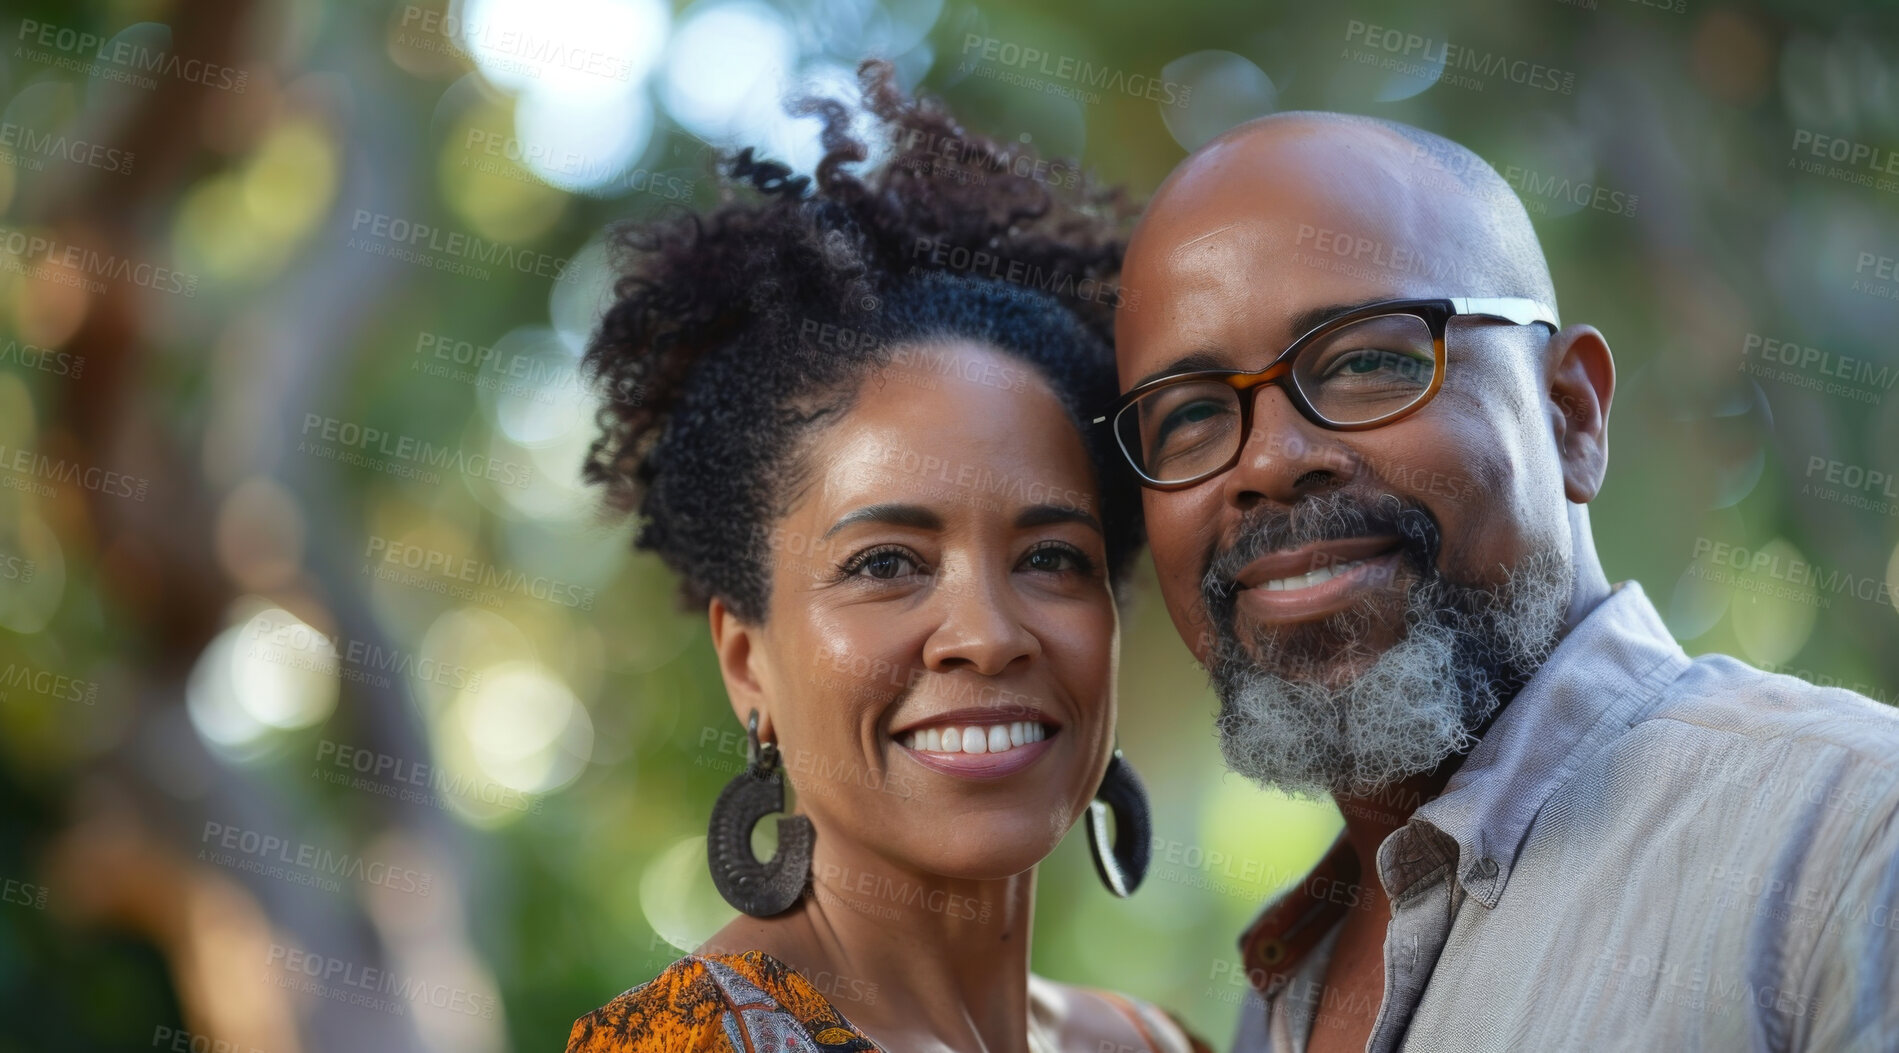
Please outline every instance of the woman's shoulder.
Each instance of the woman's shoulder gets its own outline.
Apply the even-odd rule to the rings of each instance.
[[[1059,1034],[1062,1048],[1111,1049],[1142,1053],[1211,1053],[1211,1047],[1185,1027],[1178,1019],[1151,1003],[1109,990],[1058,983],[1038,976],[1031,976],[1031,1000],[1035,1012],[1051,1023]]]
[[[783,1048],[795,1035],[827,1053],[876,1053],[877,1047],[852,1027],[808,981],[793,969],[760,950],[734,954],[688,955],[653,978],[575,1021],[567,1048],[568,1053],[741,1053],[750,1049]]]

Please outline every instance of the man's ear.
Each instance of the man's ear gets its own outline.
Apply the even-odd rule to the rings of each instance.
[[[758,710],[760,721],[759,730],[761,741],[776,741],[771,731],[771,715],[766,677],[761,668],[763,654],[759,647],[758,628],[739,618],[721,599],[715,598],[709,602],[708,613],[711,636],[730,703],[741,725],[745,725],[752,709]]]
[[[1597,495],[1605,477],[1608,457],[1606,427],[1615,384],[1615,372],[1611,352],[1602,334],[1590,325],[1571,325],[1553,335],[1547,350],[1550,366],[1549,413],[1568,501],[1586,505]]]

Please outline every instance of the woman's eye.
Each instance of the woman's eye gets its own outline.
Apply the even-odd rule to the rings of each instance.
[[[862,576],[882,580],[894,579],[921,570],[918,561],[907,553],[899,550],[882,550],[872,552],[860,558],[846,569],[849,576]]]
[[[1080,553],[1065,546],[1046,546],[1032,551],[1024,558],[1023,563],[1028,569],[1048,573],[1061,573],[1089,569],[1089,561]]]

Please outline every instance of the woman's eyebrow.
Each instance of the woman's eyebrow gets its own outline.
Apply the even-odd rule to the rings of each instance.
[[[943,520],[934,511],[919,505],[895,503],[887,503],[862,507],[846,514],[837,521],[822,537],[828,538],[847,527],[859,523],[871,522],[933,530],[943,529]]]
[[[1096,516],[1084,510],[1068,506],[1042,504],[1023,509],[1016,518],[1015,525],[1016,529],[1026,529],[1050,524],[1074,522],[1084,525],[1105,536],[1105,530]]]

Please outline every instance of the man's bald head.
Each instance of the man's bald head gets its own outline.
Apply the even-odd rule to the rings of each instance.
[[[1483,313],[1444,318],[1366,311],[1387,301],[1514,297],[1556,306],[1550,275],[1526,212],[1497,172],[1461,145],[1389,120],[1321,113],[1283,113],[1244,124],[1194,152],[1157,191],[1130,243],[1121,277],[1131,296],[1116,314],[1117,359],[1124,390],[1152,379],[1182,377],[1149,393],[1132,422],[1189,455],[1204,448],[1211,463],[1238,442],[1228,467],[1182,486],[1144,491],[1146,526],[1163,596],[1179,632],[1210,670],[1222,700],[1221,740],[1234,769],[1283,786],[1358,792],[1437,766],[1539,665],[1564,621],[1607,589],[1589,539],[1586,509],[1606,471],[1605,423],[1614,375],[1606,343],[1587,325],[1551,330]],[[1280,384],[1311,394],[1325,383],[1368,400],[1420,393],[1411,411],[1367,428],[1335,427],[1273,384],[1240,395],[1203,371],[1259,375],[1322,323]]]
[[[1279,208],[1300,218],[1305,239],[1294,238],[1310,257],[1330,257],[1341,265],[1423,272],[1440,278],[1440,288],[1419,295],[1520,295],[1558,307],[1547,264],[1526,210],[1503,178],[1477,154],[1449,139],[1404,123],[1366,116],[1315,111],[1294,111],[1270,115],[1239,125],[1196,151],[1171,174],[1150,202],[1131,245],[1125,285],[1139,289],[1138,263],[1151,246],[1149,230],[1181,212],[1214,211],[1232,194],[1251,197],[1259,210]],[[1363,218],[1346,229],[1321,222],[1323,216],[1342,212]],[[1387,228],[1389,236],[1380,238],[1374,221],[1380,213],[1403,221]],[[1368,202],[1383,205],[1379,212],[1364,210]]]

